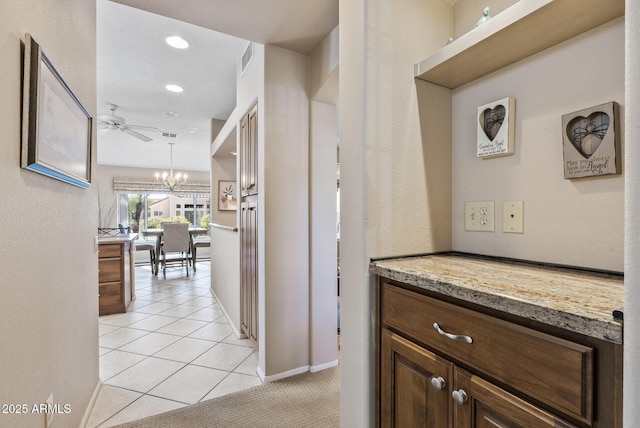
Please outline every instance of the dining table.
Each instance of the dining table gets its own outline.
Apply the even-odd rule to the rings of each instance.
[[[143,236],[148,237],[156,237],[156,254],[154,270],[156,276],[159,268],[161,245],[163,233],[163,228],[153,228],[151,229],[143,229],[142,232]],[[209,230],[205,228],[189,228],[190,248],[192,248],[193,244],[193,236],[204,235],[209,234]]]

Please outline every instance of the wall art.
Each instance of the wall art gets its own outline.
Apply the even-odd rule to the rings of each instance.
[[[515,99],[511,97],[507,97],[478,107],[477,112],[477,157],[482,158],[510,155],[514,154],[515,112]]]
[[[30,35],[26,33],[25,41],[23,87],[22,136],[21,145],[21,167],[83,188],[88,188],[91,180],[91,149],[92,117],[56,70],[39,45]]]
[[[610,102],[571,113],[562,116],[563,149],[564,161],[564,178],[568,179],[613,174],[619,174],[621,169],[618,122],[618,105],[614,102]]]
[[[236,182],[227,180],[218,180],[218,211],[233,211],[237,209],[237,203]]]

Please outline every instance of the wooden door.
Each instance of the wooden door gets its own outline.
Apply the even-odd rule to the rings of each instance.
[[[242,202],[241,207],[241,310],[242,329],[246,335],[250,338],[256,347],[258,343],[258,255],[257,240],[258,236],[257,219],[257,201],[251,202]]]
[[[411,428],[415,427],[436,428],[452,427],[452,403],[450,396],[453,377],[453,366],[450,362],[383,328],[381,344],[380,419],[381,427]]]
[[[454,416],[456,428],[576,428],[575,426],[554,415],[543,410],[501,389],[487,381],[466,371],[455,367],[455,381],[453,395],[455,395]]]

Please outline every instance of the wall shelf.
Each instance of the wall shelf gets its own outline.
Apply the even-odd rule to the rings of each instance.
[[[414,74],[416,78],[453,89],[477,79],[621,16],[625,13],[625,0],[521,0],[479,27],[474,29],[414,66]]]

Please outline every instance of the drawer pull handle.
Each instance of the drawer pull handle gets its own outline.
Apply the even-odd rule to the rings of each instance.
[[[436,331],[440,334],[445,336],[450,339],[460,341],[466,342],[466,343],[470,344],[474,341],[473,340],[470,336],[459,335],[455,335],[450,333],[448,333],[441,329],[438,323],[434,323],[433,326]]]
[[[452,397],[455,402],[459,405],[461,405],[465,403],[468,399],[468,397],[467,392],[462,389],[458,389],[460,390],[454,390],[452,393]]]
[[[446,382],[444,378],[440,376],[438,377],[432,377],[431,382],[433,388],[437,390],[441,390],[445,388],[446,384]]]

